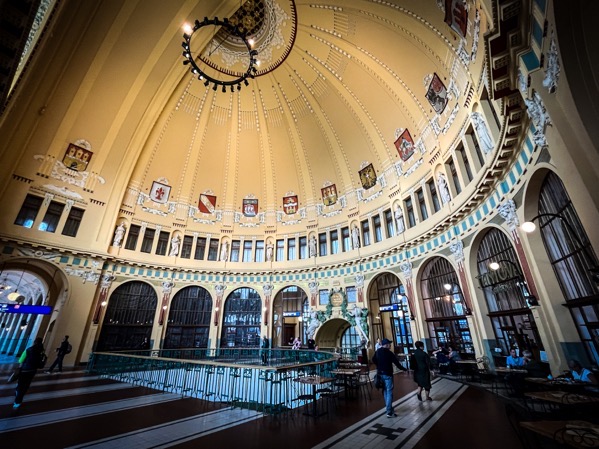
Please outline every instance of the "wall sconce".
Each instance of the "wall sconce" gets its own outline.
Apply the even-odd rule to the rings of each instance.
[[[530,220],[523,223],[519,228],[526,233],[533,233],[536,229],[535,221],[544,217],[556,218],[561,220],[561,221],[569,231],[569,235],[574,239],[579,248],[583,253],[587,261],[590,266],[587,269],[591,281],[597,285],[599,285],[599,267],[597,263],[597,259],[593,253],[589,248],[589,245],[584,244],[581,238],[570,222],[563,216],[559,214],[549,213],[543,213],[537,215]]]

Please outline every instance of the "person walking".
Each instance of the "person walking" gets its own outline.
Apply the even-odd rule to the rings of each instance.
[[[66,355],[71,352],[72,348],[71,344],[68,341],[69,337],[70,336],[66,335],[60,345],[56,350],[57,355],[56,358],[49,368],[44,372],[49,375],[57,365],[58,367],[58,371],[62,373],[63,364],[63,360]]]
[[[270,345],[268,337],[265,334],[262,338],[261,345],[261,358],[263,366],[268,364],[268,357],[269,353]]]
[[[416,341],[415,346],[416,350],[410,360],[410,367],[414,372],[414,379],[418,386],[417,395],[418,400],[422,402],[422,390],[426,391],[426,399],[432,401],[430,394],[431,387],[430,364],[430,357],[424,350],[424,343],[421,341]]]
[[[391,341],[385,338],[381,342],[381,346],[375,353],[371,361],[376,365],[377,373],[383,380],[385,385],[383,390],[383,394],[385,402],[386,412],[386,416],[391,418],[397,416],[394,412],[393,405],[393,390],[394,386],[393,379],[393,364],[403,371],[408,371],[400,363],[398,358],[390,349]]]
[[[20,407],[24,397],[38,369],[42,368],[46,360],[46,356],[44,350],[42,337],[37,337],[34,342],[34,344],[25,350],[20,357],[19,362],[21,365],[17,386],[15,392],[15,401],[14,399],[13,409],[17,409]]]

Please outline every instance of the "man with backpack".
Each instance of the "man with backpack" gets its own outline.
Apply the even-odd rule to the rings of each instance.
[[[60,346],[56,349],[57,355],[56,359],[45,373],[48,374],[52,373],[53,369],[58,365],[58,371],[62,373],[63,361],[64,357],[72,351],[72,345],[68,341],[69,337],[70,336],[66,335],[63,340]]]
[[[46,356],[44,350],[42,337],[37,337],[35,340],[33,345],[25,350],[19,359],[20,369],[17,386],[15,392],[15,398],[13,406],[14,410],[19,408],[28,389],[38,369],[42,369],[46,361]]]

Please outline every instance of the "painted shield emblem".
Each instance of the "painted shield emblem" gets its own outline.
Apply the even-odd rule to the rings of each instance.
[[[372,163],[371,163],[359,171],[360,180],[363,188],[367,190],[371,188],[376,184],[377,180],[375,171]]]
[[[426,97],[430,103],[437,114],[441,114],[444,110],[448,102],[447,93],[446,87],[436,73],[435,73],[429,85],[426,95]]]
[[[247,217],[254,217],[257,215],[258,211],[258,200],[256,199],[244,199],[243,202],[243,215]]]
[[[402,160],[406,161],[410,159],[414,152],[414,141],[407,128],[400,135],[395,142],[396,148]]]
[[[214,213],[216,205],[216,196],[204,194],[200,194],[200,196],[198,204],[198,208],[200,212],[210,214]]]
[[[456,32],[463,38],[466,38],[467,29],[468,13],[466,7],[466,2],[463,0],[445,0],[445,16],[444,21]]]
[[[283,197],[283,207],[284,211],[287,215],[291,215],[296,213],[298,208],[298,199],[297,195],[292,195],[294,196],[289,196]]]
[[[68,168],[72,170],[79,171],[85,171],[91,158],[93,154],[92,152],[86,149],[74,144],[69,144],[62,161],[64,165]]]
[[[157,203],[163,204],[167,203],[169,198],[171,187],[167,185],[154,181],[149,195],[151,200]]]
[[[334,205],[337,201],[338,197],[337,196],[336,186],[337,185],[334,184],[321,188],[322,199],[323,203],[325,206],[329,206]]]

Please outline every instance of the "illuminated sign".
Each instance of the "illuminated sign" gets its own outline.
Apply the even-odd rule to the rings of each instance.
[[[0,313],[9,313],[32,314],[39,314],[46,315],[51,314],[52,310],[52,306],[21,305],[23,304],[0,304]]]
[[[297,311],[295,312],[283,312],[283,316],[286,317],[297,317],[301,316],[301,312]]]
[[[392,304],[388,305],[383,305],[379,307],[380,312],[396,311],[400,310],[400,305],[398,304]]]

